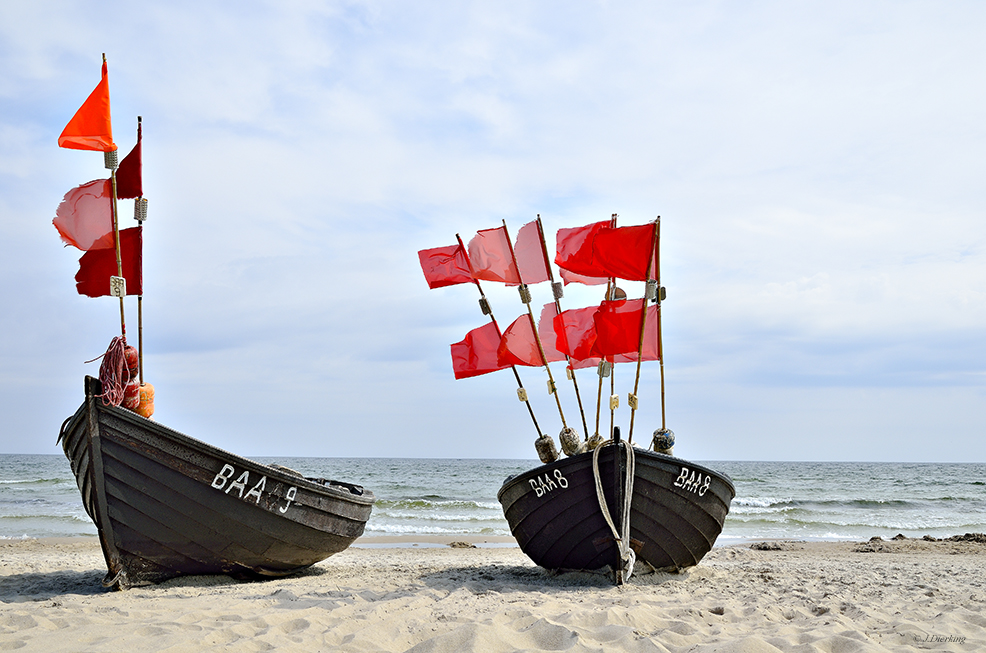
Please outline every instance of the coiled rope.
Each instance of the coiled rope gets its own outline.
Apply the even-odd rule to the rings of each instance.
[[[597,497],[602,514],[618,544],[621,559],[625,564],[626,574],[623,581],[629,580],[636,560],[636,555],[630,545],[630,514],[635,473],[635,456],[632,445],[622,440],[618,443],[626,447],[627,455],[627,472],[624,487],[624,499],[623,504],[620,508],[622,513],[621,526],[621,532],[616,528],[605,500],[598,463],[599,453],[605,445],[615,442],[611,439],[604,442],[593,450],[593,472]],[[618,457],[621,451],[617,450],[614,454],[614,474],[618,467]]]
[[[99,378],[102,388],[102,394],[97,396],[102,398],[103,404],[107,406],[118,406],[123,402],[126,385],[131,382],[131,375],[126,360],[126,340],[121,336],[114,336],[107,350],[102,356],[87,362],[93,362],[99,358],[103,359],[100,367]]]

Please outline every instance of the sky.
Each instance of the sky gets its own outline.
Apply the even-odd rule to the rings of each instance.
[[[122,157],[135,144],[137,115],[143,119],[145,222],[142,321],[145,380],[156,386],[156,421],[240,455],[534,459],[537,433],[509,371],[455,381],[448,346],[485,322],[472,284],[428,290],[416,254],[506,223],[512,234],[540,214],[552,247],[556,231],[618,216],[619,225],[644,224],[660,216],[666,425],[676,434],[675,454],[690,460],[986,461],[986,6],[978,2],[480,2],[186,1],[139,3],[36,0],[0,6],[0,453],[58,453],[58,427],[83,401],[83,380],[121,327],[117,299],[80,297],[73,286],[80,251],[62,244],[51,220],[66,191],[107,174],[100,153],[59,149],[56,137],[99,80],[102,53],[107,56],[114,136]],[[634,441],[645,447],[662,423],[660,365],[642,367]],[[556,438],[562,423],[540,367],[520,369],[541,429]],[[496,317],[504,325],[525,310],[514,291],[485,284]],[[626,436],[634,366],[617,366],[618,423]],[[577,373],[590,431],[594,429],[597,378],[592,370]],[[583,429],[570,383],[556,362],[565,419]],[[599,290],[569,285],[564,309],[599,302]],[[126,299],[128,340],[136,345],[137,304]],[[532,288],[536,306],[551,299],[543,283]],[[130,200],[120,202],[124,227],[133,225]]]

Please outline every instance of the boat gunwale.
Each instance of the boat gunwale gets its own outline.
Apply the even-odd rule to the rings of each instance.
[[[88,411],[86,404],[91,393],[97,412],[102,412],[129,423],[138,428],[152,432],[156,437],[170,438],[204,456],[216,458],[226,457],[244,467],[251,468],[262,468],[267,475],[290,485],[302,485],[308,490],[335,499],[348,501],[365,506],[371,506],[377,501],[372,491],[356,484],[330,485],[327,478],[325,485],[302,475],[283,471],[274,467],[228,451],[217,446],[207,443],[131,411],[118,407],[103,405],[96,391],[99,381],[91,376],[86,376],[86,400],[62,428],[62,434],[68,433],[72,426],[80,419],[84,419]],[[347,485],[354,485],[362,489],[363,495],[355,494],[345,489]],[[90,387],[91,382],[97,385]]]
[[[684,459],[632,445],[635,455],[642,454],[679,465],[691,469],[713,475],[721,480],[728,486],[732,493],[731,499],[735,498],[735,486],[731,477],[727,474],[717,471],[698,463],[694,463]],[[513,485],[537,470],[543,470],[548,471],[578,462],[580,457],[591,457],[593,452],[589,451],[573,456],[560,457],[555,461],[538,466],[511,476],[504,480],[497,494],[498,501],[509,486]],[[605,448],[613,445],[603,444]]]

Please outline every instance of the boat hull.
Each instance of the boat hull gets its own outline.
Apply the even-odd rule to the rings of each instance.
[[[619,547],[599,505],[593,468],[592,452],[561,459],[507,479],[497,494],[504,514],[521,549],[537,564],[548,569],[593,570],[619,566]],[[712,547],[722,528],[736,489],[729,477],[688,461],[634,447],[635,470],[630,508],[630,541],[638,559],[657,569],[680,569],[695,565]],[[619,529],[622,502],[615,473],[626,464],[626,452],[621,447],[619,457],[614,456],[617,446],[607,445],[598,453],[599,477],[608,510]]]
[[[194,439],[127,410],[102,405],[99,381],[87,376],[85,403],[63,424],[59,439],[76,478],[85,509],[97,528],[108,570],[104,585],[124,589],[189,574],[225,574],[248,577],[282,576],[309,566],[347,548],[363,531],[374,501],[373,493],[354,485],[319,479],[306,479],[288,469],[262,465]]]

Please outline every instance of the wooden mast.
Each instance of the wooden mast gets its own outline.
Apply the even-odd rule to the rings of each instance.
[[[116,173],[118,166],[118,149],[103,153],[105,166],[111,173],[111,186],[112,192],[111,209],[117,268],[117,277],[122,281],[115,283],[111,282],[111,293],[117,295],[119,299],[121,326],[121,335],[125,343],[126,335],[124,307],[125,287],[125,278],[123,274],[117,203],[117,182]],[[106,54],[102,53],[102,63],[106,65]],[[122,287],[116,284],[120,283]]]
[[[144,387],[143,341],[142,308],[143,297],[142,292],[142,282],[141,283],[141,294],[137,295],[138,317],[138,354],[139,384]],[[142,193],[142,182],[141,185],[141,195],[135,199],[135,207],[134,218],[138,223],[140,231],[141,248],[143,248],[143,233],[142,235],[143,222],[146,218],[146,200],[144,200]],[[138,144],[142,142],[142,116],[137,116],[137,140]],[[143,266],[143,256],[141,252],[139,272],[142,281]]]
[[[663,339],[662,330],[663,316],[661,307],[664,296],[664,290],[661,285],[660,266],[660,216],[657,217],[654,254],[655,258],[655,268],[656,296],[654,300],[657,304],[658,308],[657,316],[658,338],[658,351],[660,372],[661,390],[661,405],[662,431],[666,431],[665,388],[665,375],[663,353]]]
[[[478,280],[473,273],[471,262],[468,256],[467,251],[459,234],[457,232],[456,237],[459,246],[466,255],[465,256],[472,279],[480,294],[480,306],[483,313],[489,316],[494,325],[498,335],[502,337],[502,334],[496,320],[489,303]],[[510,365],[518,385],[518,396],[526,405],[539,437],[543,436],[542,435],[532,407],[527,396],[526,390],[515,366]]]
[[[601,410],[601,396],[603,384],[603,379],[607,376],[611,376],[611,392],[610,403],[611,421],[608,440],[613,437],[613,429],[615,418],[613,402],[613,395],[615,391],[615,363],[608,361],[603,357],[600,361],[597,367],[598,381],[596,415],[595,426],[595,435],[598,435]],[[606,290],[604,296],[604,300],[611,300],[615,296],[616,286],[616,282],[615,277],[610,277],[607,281]],[[618,214],[611,214],[610,228],[615,228]]]
[[[630,426],[628,436],[628,442],[632,443],[635,415],[637,407],[637,397],[643,354],[643,346],[645,334],[648,303],[651,299],[649,292],[645,292],[641,314],[641,323],[637,351],[638,357],[633,392],[628,399],[631,410]],[[654,300],[657,304],[660,312],[660,290],[659,257],[657,253],[659,245],[660,215],[654,222],[652,241],[647,268],[648,274],[654,266],[656,283]],[[664,381],[663,354],[659,346],[659,355],[661,370],[661,395],[662,417],[662,430],[664,426]],[[658,331],[660,344],[660,315],[658,311]]]
[[[555,283],[547,248],[540,216],[540,214],[537,214],[536,223],[541,245],[542,254],[544,258],[545,266],[552,289],[556,314],[560,314],[562,311],[560,302],[561,292],[555,290]],[[586,439],[589,437],[588,428],[579,388],[575,373],[574,368],[566,368],[571,370],[571,380],[572,380]],[[566,354],[566,361],[570,364],[571,360],[570,356]]]
[[[563,429],[568,429],[554,379],[547,361],[543,345],[538,332],[530,303],[531,299],[528,289],[522,278],[512,243],[510,239],[505,220],[503,220],[504,235],[520,282],[519,289],[522,301],[526,305],[532,331],[544,366],[548,376],[549,393],[554,396],[561,420],[563,425]]]

